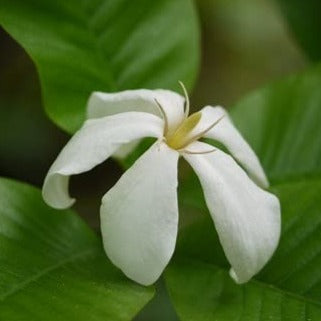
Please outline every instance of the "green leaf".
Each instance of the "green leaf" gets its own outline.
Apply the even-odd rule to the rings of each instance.
[[[227,273],[229,266],[220,247],[214,227],[208,216],[181,232],[177,250],[177,262],[171,265],[166,274],[167,283],[177,311],[182,321],[189,320],[213,320],[217,321],[226,320],[282,320],[320,320],[321,312],[321,259],[320,255],[321,247],[321,179],[313,179],[281,184],[273,188],[280,199],[282,210],[282,234],[279,246],[272,260],[260,274],[254,280],[243,286],[236,285],[230,278]]]
[[[0,320],[12,321],[34,320],[87,320],[130,320],[152,297],[152,289],[139,286],[130,281],[108,261],[101,247],[101,243],[93,232],[74,214],[70,211],[56,211],[46,206],[43,202],[39,191],[33,187],[5,179],[0,179],[0,310]]]
[[[229,267],[206,207],[200,185],[194,175],[181,188],[180,195],[184,205],[198,209],[198,215],[191,224],[180,231],[176,254],[176,262],[169,267],[166,279],[176,309],[182,321],[189,320],[248,320],[321,320],[321,148],[321,65],[313,69],[257,91],[242,100],[231,112],[237,126],[257,152],[273,184],[271,190],[280,198],[282,213],[282,233],[279,246],[271,261],[255,279],[243,286],[238,286],[231,281],[227,274]]]
[[[48,0],[18,1],[2,0],[0,4],[0,22],[10,35],[16,39],[25,49],[34,61],[39,72],[45,108],[52,120],[69,132],[74,132],[84,121],[86,102],[91,92],[97,90],[109,92],[135,88],[165,88],[178,89],[178,80],[183,80],[189,88],[194,81],[198,65],[199,55],[198,43],[199,39],[197,19],[192,0],[161,0],[157,1],[141,0],[89,0],[78,1]]]
[[[321,65],[318,66],[302,74],[296,75],[285,80],[256,91],[238,103],[232,111],[232,116],[237,126],[258,155],[272,183],[303,177],[321,175],[321,146],[320,142],[321,132]]]
[[[170,290],[170,294],[174,302],[178,314],[181,321],[251,321],[268,320],[275,321],[279,320],[294,321],[319,321],[321,313],[321,305],[307,301],[303,298],[283,291],[257,281],[252,281],[242,286],[236,285],[231,279],[226,272],[212,265],[206,264],[199,262],[182,261],[177,263],[168,270],[167,274],[167,280]]]
[[[321,30],[321,22],[320,18],[321,6],[321,2],[318,0],[278,0],[283,13],[286,17],[298,41],[310,57],[311,59],[316,61],[321,59],[321,42],[319,41],[319,37]]]

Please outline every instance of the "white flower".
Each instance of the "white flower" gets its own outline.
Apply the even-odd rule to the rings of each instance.
[[[165,90],[150,90],[143,89],[111,93],[93,92],[88,103],[88,119],[77,133],[71,138],[49,170],[43,186],[43,198],[50,206],[61,209],[69,207],[75,202],[68,194],[69,176],[88,171],[112,155],[125,153],[142,137],[154,137],[158,140],[151,146],[103,197],[101,208],[101,228],[104,247],[109,259],[130,278],[141,284],[148,285],[156,281],[168,263],[174,251],[178,228],[177,167],[179,156],[183,157],[192,167],[197,174],[203,188],[205,199],[227,258],[231,265],[230,275],[239,283],[246,282],[266,264],[277,246],[280,234],[280,207],[278,199],[273,195],[262,189],[268,187],[268,182],[256,155],[234,126],[223,108],[208,106],[188,117],[189,102],[186,94],[186,107],[184,111],[185,98],[175,93]],[[202,137],[212,139],[223,144],[234,158],[206,143],[197,141]]]

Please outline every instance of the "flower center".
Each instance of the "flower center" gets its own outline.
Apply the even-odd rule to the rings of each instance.
[[[199,138],[198,136],[191,137],[191,135],[190,134],[199,122],[202,116],[200,112],[197,112],[192,114],[188,117],[184,119],[184,120],[180,125],[175,131],[174,133],[169,136],[165,136],[167,145],[172,148],[176,150],[178,150],[182,149],[195,140]]]
[[[199,122],[201,120],[202,114],[201,112],[197,112],[192,114],[188,117],[190,107],[189,98],[185,87],[182,82],[179,82],[183,89],[186,101],[185,110],[185,117],[181,124],[177,127],[174,133],[169,133],[168,126],[168,119],[164,109],[155,97],[155,102],[163,116],[164,122],[164,137],[166,142],[168,146],[175,150],[180,151],[193,142],[201,138],[210,130],[220,122],[224,115],[212,123],[209,127],[201,129],[197,132],[193,133],[192,132]],[[195,152],[189,151],[185,149],[183,152],[193,154],[200,154],[213,152],[215,149],[203,152]]]

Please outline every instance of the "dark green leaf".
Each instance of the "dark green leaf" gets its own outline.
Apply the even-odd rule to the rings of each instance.
[[[308,301],[303,298],[262,283],[257,281],[252,281],[242,286],[236,285],[231,279],[226,272],[214,266],[195,261],[184,261],[173,264],[166,274],[171,296],[176,307],[179,316],[182,321],[261,321],[320,321],[321,315],[321,306],[315,302]]]
[[[58,211],[48,208],[43,202],[39,191],[32,187],[5,179],[0,179],[0,320],[12,321],[19,320],[37,321],[52,320],[105,320],[130,320],[146,303],[151,297],[153,292],[151,288],[140,287],[129,280],[108,261],[95,234],[75,215],[70,211]]]
[[[35,62],[40,76],[45,107],[50,117],[60,126],[70,132],[74,132],[81,124],[85,115],[85,105],[90,93],[95,90],[108,91],[116,91],[133,88],[154,88],[158,87],[178,89],[177,80],[183,80],[189,88],[195,79],[199,56],[198,49],[198,29],[196,16],[192,0],[161,0],[157,1],[141,0],[136,1],[124,0],[90,0],[78,1],[48,0],[18,1],[2,0],[0,4],[0,23],[25,49]]]
[[[306,296],[321,302],[321,258],[319,254],[321,251],[321,179],[310,179],[276,185],[272,189],[280,199],[282,211],[282,234],[279,246],[273,258],[263,271],[258,275],[258,279],[286,290]],[[181,257],[187,257],[192,258],[213,264],[227,269],[230,266],[226,260],[218,239],[214,226],[208,213],[204,214],[200,213],[200,218],[196,223],[192,224],[181,231],[177,248],[177,255]]]
[[[182,186],[181,197],[185,205],[197,208],[199,212],[195,222],[181,231],[176,253],[178,261],[169,268],[167,283],[174,299],[175,307],[182,320],[248,320],[321,320],[321,143],[321,66],[255,92],[237,104],[232,114],[237,126],[257,152],[272,182],[272,191],[280,197],[282,212],[282,233],[279,246],[272,260],[254,280],[244,286],[236,286],[227,275],[229,266],[218,240],[213,223],[208,214],[200,186],[195,176]]]
[[[320,11],[321,13],[321,2],[318,0],[278,0],[279,4],[291,27],[297,39],[300,44],[305,50],[312,60],[321,60],[321,44],[320,40],[321,26]]]
[[[182,320],[217,320],[269,320],[321,320],[321,259],[320,255],[321,245],[321,179],[287,183],[275,186],[274,190],[280,199],[282,210],[282,235],[280,244],[272,260],[256,278],[245,286],[239,286],[233,283],[227,274],[229,266],[220,247],[214,227],[208,216],[181,232],[177,251],[178,263],[172,264],[166,276],[168,286],[173,297],[175,306]],[[186,257],[190,258],[186,263]]]

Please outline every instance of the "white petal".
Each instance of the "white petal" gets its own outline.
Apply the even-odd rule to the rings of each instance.
[[[87,120],[79,131],[74,135],[61,152],[51,167],[45,179],[42,192],[44,199],[48,205],[57,208],[66,208],[72,205],[75,200],[69,197],[68,189],[69,175],[77,174],[88,171],[111,156],[120,146],[143,137],[161,137],[163,132],[163,122],[160,118],[148,113],[136,112],[130,113],[124,113],[98,119]]]
[[[202,116],[197,128],[193,131],[201,131],[207,128],[218,119],[224,115],[217,125],[216,125],[203,136],[207,138],[213,139],[223,144],[233,156],[245,169],[255,182],[262,187],[267,188],[269,184],[258,158],[252,149],[242,136],[238,130],[236,129],[224,108],[207,106],[201,110]]]
[[[146,152],[142,155],[130,169],[126,171],[113,188],[103,197],[101,211],[101,225],[104,247],[109,259],[131,279],[144,285],[154,284],[168,263],[173,253],[176,241],[178,220],[177,189],[177,165],[179,154],[162,143],[157,142]]]
[[[188,161],[198,175],[203,189],[206,202],[212,217],[225,253],[232,267],[230,274],[238,283],[246,282],[263,267],[272,255],[278,243],[280,234],[280,207],[278,199],[272,194],[261,189],[252,181],[232,157],[219,150],[217,150],[209,154],[183,154],[184,158]],[[198,142],[189,145],[189,150],[201,152],[209,150],[210,145]]]
[[[161,104],[167,116],[170,130],[174,131],[184,118],[184,105],[185,99],[180,95],[172,91],[159,89],[157,90],[140,89],[136,90],[128,90],[116,93],[93,92],[89,99],[87,107],[87,114],[88,118],[97,118],[111,115],[124,112],[133,111],[147,112],[155,115],[162,116],[155,100],[156,99]]]

